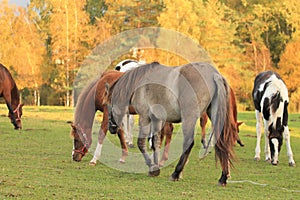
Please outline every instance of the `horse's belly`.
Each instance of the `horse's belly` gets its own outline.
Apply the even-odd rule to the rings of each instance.
[[[148,115],[150,118],[154,116],[156,118],[165,121],[172,122],[176,123],[181,121],[181,112],[179,106],[178,99],[174,93],[174,91],[171,91],[165,87],[160,85],[153,84],[149,84],[136,90],[131,102],[133,106],[136,110],[139,115]]]

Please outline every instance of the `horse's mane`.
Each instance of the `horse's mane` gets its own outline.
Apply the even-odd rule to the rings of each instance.
[[[128,104],[131,97],[135,90],[140,84],[143,79],[146,78],[148,73],[154,70],[159,66],[161,66],[158,62],[154,62],[152,63],[143,65],[127,72],[117,81],[112,85],[110,90],[113,93],[114,90],[119,91],[113,94],[114,98],[120,100],[120,104],[121,103],[123,102]]]
[[[81,116],[83,115],[81,114],[86,112],[86,107],[84,105],[86,101],[94,100],[93,101],[94,103],[95,86],[97,86],[97,85],[99,78],[96,78],[88,85],[82,90],[78,98],[78,100],[75,111],[74,116],[75,123],[79,120],[79,116]]]

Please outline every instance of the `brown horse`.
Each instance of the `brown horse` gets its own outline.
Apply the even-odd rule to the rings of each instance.
[[[23,104],[20,103],[19,92],[19,91],[16,84],[7,68],[1,64],[0,65],[0,97],[4,98],[9,111],[8,116],[10,119],[12,124],[14,125],[15,129],[21,129],[22,127],[21,118],[22,114],[22,110]]]
[[[105,83],[113,84],[125,73],[117,71],[113,70],[114,71],[108,71],[103,73],[100,78],[94,81],[85,88],[81,93],[79,97],[74,116],[74,123],[71,124],[71,134],[74,138],[74,145],[72,155],[74,161],[81,161],[83,156],[87,153],[90,146],[92,142],[92,128],[95,115],[96,111],[100,111],[103,112],[103,116],[100,131],[99,129],[98,141],[96,149],[93,158],[90,162],[91,165],[95,165],[97,161],[100,157],[103,143],[105,137],[108,129],[108,113],[107,108],[104,104],[103,99],[105,92]],[[122,151],[122,156],[119,161],[124,164],[125,159],[128,154],[128,149],[125,141],[123,129],[119,129],[117,133],[120,140]],[[171,135],[170,131],[172,131],[172,125],[166,123],[163,134]],[[162,163],[168,159],[167,154],[168,153],[164,153],[161,160]],[[166,145],[164,152],[168,152],[169,148],[169,145]],[[135,111],[131,111],[131,114],[135,114]]]
[[[201,142],[203,146],[203,148],[207,148],[206,144],[206,140],[205,135],[206,135],[205,128],[208,120],[208,116],[206,112],[204,112],[201,116],[200,120],[201,132]],[[231,104],[232,106],[233,112],[233,116],[236,126],[237,131],[239,132],[239,126],[244,123],[242,122],[238,122],[237,119],[237,111],[236,100],[235,95],[232,88],[230,87]],[[244,145],[240,139],[238,134],[237,136],[236,134],[236,140],[239,145],[243,147]]]

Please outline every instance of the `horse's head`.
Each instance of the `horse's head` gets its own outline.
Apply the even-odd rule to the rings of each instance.
[[[278,161],[278,155],[281,149],[281,147],[283,143],[283,135],[284,127],[281,122],[281,118],[277,118],[277,121],[275,126],[271,123],[268,130],[269,130],[269,142],[271,154],[272,164],[276,165]]]
[[[71,135],[73,136],[74,140],[72,156],[74,162],[75,161],[79,162],[81,161],[83,156],[85,156],[88,151],[88,147],[89,145],[86,134],[85,133],[83,129],[78,125],[71,124],[72,129],[71,130]]]
[[[9,111],[8,117],[10,118],[12,124],[13,123],[14,125],[16,130],[17,129],[22,129],[22,124],[21,120],[22,112],[22,108],[24,104],[18,104],[16,108],[14,108],[13,113],[13,117],[12,115]],[[15,124],[14,122],[15,119]]]
[[[236,124],[237,134],[236,138],[237,137],[236,139],[238,144],[242,147],[244,146],[244,145],[239,137],[238,133],[240,132],[239,127],[239,126],[243,124],[243,122],[237,122]]]

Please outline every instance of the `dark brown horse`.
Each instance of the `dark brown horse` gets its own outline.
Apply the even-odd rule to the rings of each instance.
[[[74,161],[81,161],[83,156],[87,153],[90,146],[92,142],[92,128],[95,115],[95,112],[99,110],[99,111],[103,112],[103,116],[100,131],[99,129],[98,141],[96,149],[93,158],[90,162],[91,165],[95,165],[98,159],[100,159],[103,142],[107,132],[108,128],[108,113],[107,108],[104,104],[103,99],[105,92],[105,83],[113,84],[125,73],[117,71],[113,70],[114,71],[108,71],[103,73],[100,78],[94,81],[86,87],[81,93],[79,97],[74,116],[74,122],[71,126],[71,134],[74,138],[74,145],[72,155]],[[123,129],[119,129],[117,133],[120,140],[122,151],[122,156],[119,161],[124,164],[125,159],[128,154],[128,149],[125,141]],[[172,132],[172,125],[166,124],[163,130],[165,134],[171,136]],[[165,146],[165,152],[162,157],[161,161],[162,163],[168,159],[167,154],[169,148],[169,144]],[[132,109],[131,114],[136,114]]]
[[[10,119],[12,124],[14,125],[15,129],[21,129],[22,127],[21,118],[22,114],[22,110],[23,104],[20,103],[19,92],[19,91],[16,84],[7,68],[1,64],[0,65],[0,97],[4,98],[9,111],[8,116]]]

